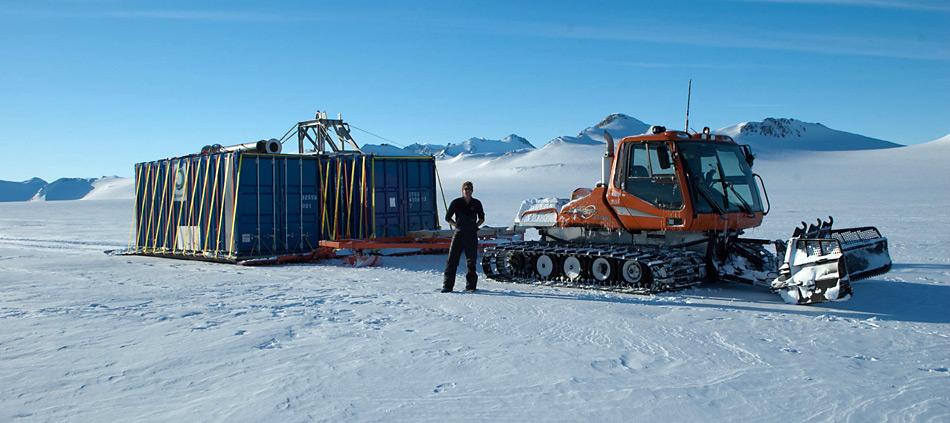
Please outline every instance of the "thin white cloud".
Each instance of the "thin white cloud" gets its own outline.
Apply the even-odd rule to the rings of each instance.
[[[207,11],[175,11],[153,10],[144,10],[142,11],[127,11],[101,12],[100,16],[104,17],[123,18],[136,18],[157,19],[180,20],[213,21],[244,21],[263,22],[280,21],[290,18],[271,13],[251,12]]]
[[[94,19],[98,18],[127,19],[183,20],[192,21],[248,22],[275,22],[301,20],[300,18],[289,15],[261,12],[247,12],[195,10],[161,10],[77,11],[25,10],[6,9],[0,10],[0,14],[16,16],[42,18],[75,18]],[[314,17],[307,20],[316,20]]]
[[[741,27],[695,26],[673,30],[668,27],[641,23],[637,25],[611,26],[598,26],[522,21],[499,20],[418,18],[409,14],[396,19],[365,16],[353,16],[351,21],[381,27],[394,27],[401,31],[444,31],[519,37],[538,37],[561,39],[691,45],[702,47],[753,49],[841,55],[868,56],[946,61],[950,60],[950,42],[942,37],[918,37],[886,36],[886,27],[874,35],[839,35],[812,33],[783,32],[778,30]],[[311,14],[288,14],[261,12],[178,10],[84,11],[49,11],[0,9],[0,14],[40,17],[78,18],[154,19],[235,22],[313,22],[330,20],[328,16]],[[835,3],[862,4],[879,3],[913,5],[919,8],[932,4],[923,1],[873,0],[746,0],[765,2],[806,3]],[[663,62],[633,62],[631,66],[650,67],[662,67]]]
[[[764,68],[771,67],[771,65],[747,63],[727,63],[729,62],[717,63],[663,62],[622,62],[614,64],[629,67],[651,69],[675,68],[684,69],[745,69]]]
[[[722,104],[722,107],[731,108],[748,108],[755,109],[772,108],[776,108],[785,107],[785,104],[769,103],[737,103],[735,104]]]
[[[684,30],[671,30],[667,27],[644,24],[633,26],[588,26],[529,22],[449,21],[444,20],[427,22],[430,27],[441,26],[445,29],[516,36],[536,36],[560,39],[591,40],[691,45],[724,48],[740,48],[830,54],[950,61],[950,43],[943,39],[930,39],[923,37],[908,38],[897,36],[890,37],[878,35],[840,35],[809,33],[785,32],[772,29],[759,29],[740,27],[729,28],[694,26]]]
[[[881,0],[741,0],[739,1],[767,3],[806,4],[848,6],[880,8],[897,9],[923,11],[950,12],[950,3],[946,0]]]

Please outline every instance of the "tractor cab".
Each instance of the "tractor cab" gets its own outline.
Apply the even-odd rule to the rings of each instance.
[[[657,127],[652,135],[623,138],[617,150],[610,182],[610,205],[621,207],[621,211],[636,211],[630,214],[639,222],[628,222],[625,227],[647,227],[651,229],[700,231],[724,226],[719,220],[731,221],[726,226],[733,229],[743,229],[758,226],[766,210],[751,166],[754,158],[749,147],[736,144],[730,137],[710,134],[706,128],[703,133],[694,134]],[[663,225],[647,224],[650,217],[662,218]]]

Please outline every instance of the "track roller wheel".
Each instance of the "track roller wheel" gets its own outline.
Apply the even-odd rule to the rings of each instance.
[[[525,274],[526,270],[530,270],[530,264],[526,264],[527,258],[524,254],[513,252],[514,253],[509,253],[508,264],[513,274],[517,276],[521,276]]]
[[[553,275],[555,267],[553,259],[548,254],[543,254],[538,256],[535,262],[535,270],[537,274],[542,280],[547,279]]]
[[[509,271],[506,267],[509,253],[503,251],[501,252],[496,252],[490,257],[486,257],[483,260],[483,269],[486,274],[498,275],[499,276],[509,273]]]
[[[621,269],[621,274],[624,284],[630,286],[635,287],[640,286],[645,279],[645,274],[643,266],[639,261],[631,259],[624,262]]]
[[[592,262],[591,266],[590,273],[598,283],[603,284],[609,281],[613,273],[613,265],[609,260],[603,257],[598,257]]]
[[[581,278],[582,271],[582,267],[581,262],[579,258],[575,256],[569,256],[564,259],[563,266],[563,273],[566,278],[573,281]]]

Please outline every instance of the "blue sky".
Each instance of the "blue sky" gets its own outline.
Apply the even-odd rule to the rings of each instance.
[[[279,136],[297,121],[310,118],[317,109],[342,114],[354,125],[401,144],[457,142],[472,137],[499,138],[515,132],[539,146],[558,135],[572,135],[615,111],[625,113],[649,123],[680,127],[683,120],[687,80],[693,78],[692,127],[719,127],[767,117],[790,117],[904,144],[926,142],[950,133],[950,2],[942,0],[764,0],[652,2],[513,2],[307,2],[83,0],[0,0],[0,146],[0,180],[130,175],[133,162],[187,154],[209,143],[229,144]],[[357,131],[357,140],[366,143],[384,142]]]

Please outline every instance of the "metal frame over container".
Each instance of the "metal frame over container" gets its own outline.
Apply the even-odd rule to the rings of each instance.
[[[369,155],[338,149],[334,146],[334,152],[309,154],[266,154],[250,151],[216,152],[135,164],[135,227],[131,251],[138,254],[230,262],[253,258],[306,253],[316,250],[320,240],[367,239],[408,235],[409,231],[439,229],[436,199],[436,170],[433,156],[394,157]],[[311,130],[321,116],[317,120],[298,123],[298,136],[302,124],[304,130]],[[343,121],[322,119],[331,123]]]

